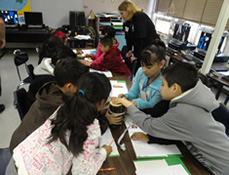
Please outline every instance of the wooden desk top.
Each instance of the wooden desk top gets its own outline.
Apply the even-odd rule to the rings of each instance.
[[[109,157],[104,163],[102,167],[103,168],[116,168],[116,170],[114,171],[102,172],[98,172],[98,175],[134,175],[135,173],[135,167],[133,163],[133,160],[137,160],[135,153],[133,148],[128,134],[126,133],[122,141],[123,142],[125,143],[126,147],[126,151],[122,151],[119,147],[117,143],[118,139],[126,127],[124,123],[123,122],[121,126],[110,126],[111,131],[116,144],[117,145],[120,156],[116,157]],[[211,175],[211,173],[196,160],[183,144],[184,143],[178,142],[177,145],[181,152],[183,156],[181,159],[191,174],[196,175]],[[131,87],[131,81],[126,77],[120,76],[116,74],[113,74],[113,77],[108,79],[115,80],[125,80],[129,90]]]
[[[206,75],[208,76],[208,77],[212,79],[225,86],[229,87],[229,81],[227,81],[221,78],[223,77],[219,76],[215,76],[214,74],[210,73]]]

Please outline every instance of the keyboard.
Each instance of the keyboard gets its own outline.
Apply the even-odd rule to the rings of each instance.
[[[196,63],[202,63],[203,61],[196,57],[192,55],[188,54],[184,55],[185,59],[189,60],[187,61],[192,61]]]
[[[171,54],[177,53],[178,51],[169,47],[166,47],[166,51]]]

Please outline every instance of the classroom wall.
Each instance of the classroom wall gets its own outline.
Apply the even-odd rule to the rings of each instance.
[[[84,9],[87,16],[88,16],[91,10],[95,11],[94,12],[94,13],[105,12],[118,12],[118,7],[121,3],[124,0],[82,0],[83,6]],[[152,12],[152,7],[154,3],[157,0],[132,0],[132,2],[134,2],[138,8],[143,9],[145,13],[147,13],[150,17]]]
[[[82,5],[82,0],[30,0],[31,6],[31,11],[36,12],[42,12],[43,14],[43,18],[44,24],[53,28],[55,28],[59,27],[64,24],[69,24],[69,11],[81,11],[83,10]]]

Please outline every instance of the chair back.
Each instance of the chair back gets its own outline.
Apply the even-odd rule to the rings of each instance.
[[[9,149],[8,147],[6,148],[0,148],[0,174],[3,175],[4,175],[8,164],[11,158],[11,154]]]
[[[19,88],[21,89],[17,89],[14,93],[14,103],[16,108],[17,108],[19,115],[21,119],[22,120],[27,112],[28,112],[29,108],[29,105],[27,103],[27,93],[25,89],[23,88]]]

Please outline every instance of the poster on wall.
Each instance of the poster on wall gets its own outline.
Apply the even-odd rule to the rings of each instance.
[[[23,24],[24,22],[24,11],[30,12],[31,10],[30,4],[30,0],[0,0],[0,10],[16,10],[18,14],[18,18],[20,23]]]

